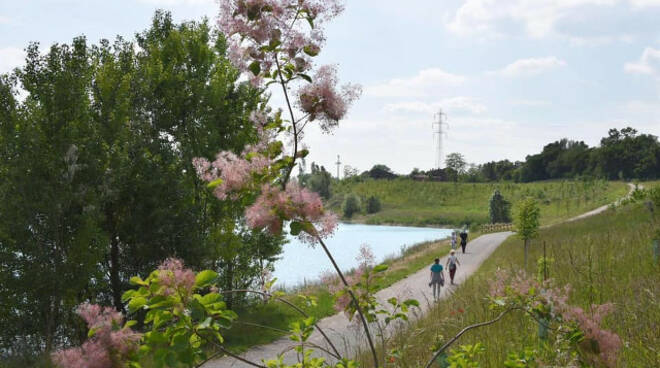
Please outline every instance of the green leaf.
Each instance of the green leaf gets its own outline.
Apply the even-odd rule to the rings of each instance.
[[[255,61],[251,63],[248,68],[255,76],[258,76],[260,74],[261,70],[261,66],[259,62],[257,61]]]
[[[220,178],[217,179],[207,184],[207,188],[212,189],[213,189],[221,184],[222,184],[223,180]]]
[[[386,264],[381,264],[379,265],[378,265],[373,268],[373,272],[378,273],[382,272],[388,269],[390,267]]]
[[[218,276],[219,275],[215,272],[211,270],[205,270],[198,273],[195,278],[195,286],[200,288],[203,287],[207,286],[213,282]]]
[[[128,304],[129,310],[132,312],[136,311],[141,308],[145,306],[147,303],[147,299],[143,297],[133,297]]]
[[[126,301],[132,297],[136,292],[136,290],[127,290],[126,292],[122,294],[121,300],[125,302]]]
[[[312,78],[306,74],[300,73],[297,74],[297,75],[302,78],[306,80],[307,82],[312,83]]]
[[[303,230],[303,226],[300,222],[296,221],[294,221],[290,223],[290,231],[291,235],[295,236],[299,235],[302,230]]]
[[[136,276],[134,276],[129,279],[129,283],[133,285],[147,286],[148,284],[147,282],[143,281],[140,277]]]
[[[319,51],[319,48],[317,47],[312,47],[308,45],[303,48],[303,51],[308,55],[313,57],[318,55]]]
[[[412,306],[419,307],[420,305],[419,301],[418,301],[415,299],[408,299],[404,301],[403,304],[409,307]]]

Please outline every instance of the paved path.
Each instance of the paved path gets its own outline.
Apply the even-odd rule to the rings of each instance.
[[[441,299],[445,299],[451,295],[453,290],[476,271],[479,267],[506,238],[514,232],[500,232],[484,235],[469,241],[466,254],[462,254],[459,247],[457,255],[461,265],[458,269],[455,280],[456,286],[445,286],[442,291]],[[361,324],[357,324],[357,319],[350,323],[343,313],[321,319],[318,324],[326,333],[343,356],[349,357],[354,356],[358,349],[366,349],[366,339],[363,335]],[[422,316],[432,304],[432,292],[428,285],[430,275],[427,267],[413,274],[380,291],[376,295],[380,302],[384,304],[387,299],[394,296],[402,300],[413,298],[420,302],[421,311],[417,309],[416,316]],[[272,343],[253,347],[240,356],[246,359],[255,362],[261,363],[262,359],[271,359],[284,352],[284,361],[289,364],[297,362],[296,354],[290,349],[293,342],[287,337],[282,337]],[[251,366],[230,357],[224,357],[206,363],[203,368],[242,368]],[[318,331],[314,331],[309,341],[326,349],[330,347]],[[574,221],[601,213],[610,206],[606,205],[565,221]],[[327,354],[319,351],[318,355],[326,357],[330,361],[334,360]],[[446,256],[441,259],[441,264],[446,265]],[[371,329],[374,339],[376,334],[374,325]],[[634,186],[629,184],[632,193]]]

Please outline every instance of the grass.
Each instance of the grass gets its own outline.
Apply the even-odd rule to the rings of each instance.
[[[333,183],[332,190],[333,196],[328,202],[329,207],[340,214],[344,197],[350,193],[358,195],[364,204],[368,197],[373,195],[379,198],[382,204],[382,210],[374,214],[362,213],[353,217],[352,221],[370,224],[393,224],[419,226],[439,226],[471,224],[482,224],[488,222],[488,205],[490,197],[495,189],[499,189],[505,198],[513,204],[524,198],[530,196],[535,198],[541,203],[542,215],[541,222],[545,225],[554,223],[612,202],[626,194],[628,189],[624,182],[592,181],[552,181],[529,183],[458,183],[414,181],[410,179],[380,180],[369,179],[362,181],[345,180]]]
[[[625,345],[619,357],[619,367],[660,367],[660,266],[654,262],[651,246],[652,229],[650,212],[642,205],[637,203],[582,220],[558,225],[541,230],[539,238],[530,246],[530,263],[526,271],[536,274],[535,260],[542,256],[542,243],[546,243],[547,254],[556,260],[549,266],[549,272],[559,285],[572,285],[569,303],[585,308],[593,303],[613,302],[617,309],[604,320],[604,327],[618,333]],[[512,236],[500,246],[472,277],[457,289],[452,297],[436,305],[422,318],[397,334],[389,347],[401,350],[401,358],[397,365],[404,367],[417,367],[424,364],[431,355],[430,347],[438,340],[443,341],[453,336],[466,325],[489,320],[495,316],[484,301],[496,268],[518,270],[524,268],[522,241]],[[498,323],[471,331],[461,337],[453,347],[465,344],[483,343],[487,350],[480,360],[481,367],[501,367],[507,353],[538,345],[537,325],[521,314],[510,314]],[[373,366],[368,355],[358,357],[363,367]],[[660,214],[656,214],[656,227],[660,222]],[[655,183],[644,183],[647,188]]]

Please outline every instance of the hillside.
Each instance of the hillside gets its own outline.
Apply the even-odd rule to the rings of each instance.
[[[627,193],[626,183],[613,181],[549,181],[530,183],[465,183],[425,182],[401,178],[396,180],[351,179],[334,182],[331,189],[332,195],[327,204],[337,213],[341,213],[342,205],[347,195],[354,193],[359,197],[362,204],[361,212],[353,216],[349,221],[371,224],[392,224],[426,226],[461,226],[465,224],[475,225],[488,222],[488,202],[494,190],[499,189],[505,199],[514,204],[523,198],[530,196],[538,199],[541,204],[543,224],[550,224],[614,201]],[[364,204],[369,196],[376,196],[382,204],[382,210],[374,214],[365,214]]]

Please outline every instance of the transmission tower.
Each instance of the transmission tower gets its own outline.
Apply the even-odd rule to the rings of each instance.
[[[340,166],[341,164],[340,157],[341,156],[337,155],[337,162],[335,163],[337,167],[337,179],[340,179]]]
[[[434,120],[432,124],[434,139],[436,142],[436,158],[435,165],[436,169],[441,169],[443,164],[443,154],[442,150],[443,146],[443,138],[448,133],[444,130],[450,128],[446,122],[446,114],[440,110],[434,114]]]

